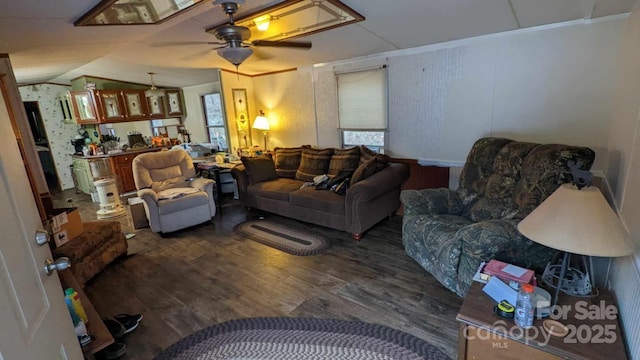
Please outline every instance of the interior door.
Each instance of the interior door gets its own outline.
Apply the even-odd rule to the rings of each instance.
[[[21,105],[17,88],[7,56],[0,54],[0,157],[0,237],[0,359],[82,359],[82,354],[64,300],[62,289],[57,274],[47,276],[44,272],[44,261],[52,256],[48,245],[38,246],[35,241],[36,230],[42,227],[38,211],[12,125],[11,119],[17,116],[24,117],[24,109],[14,107],[10,105],[16,102]]]

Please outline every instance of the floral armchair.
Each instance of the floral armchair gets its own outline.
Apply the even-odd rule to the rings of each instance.
[[[595,158],[595,152],[589,148],[552,144],[543,145],[500,138],[482,138],[473,145],[462,172],[458,190],[444,189],[405,190],[401,194],[404,210],[402,237],[406,252],[446,287],[460,296],[465,295],[481,262],[496,259],[536,270],[542,270],[553,254],[554,250],[533,242],[520,234],[515,226],[563,183],[573,181],[567,161],[577,161],[583,170],[589,170]]]

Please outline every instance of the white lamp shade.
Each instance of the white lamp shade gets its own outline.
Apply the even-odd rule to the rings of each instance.
[[[617,215],[609,205],[598,188],[593,186],[580,189],[570,184],[563,184],[550,196],[524,219],[518,225],[518,230],[526,237],[540,244],[562,251],[581,255],[611,257],[625,256],[633,253],[633,246],[630,238]]]
[[[270,129],[268,119],[264,116],[257,116],[252,127],[254,129],[260,130],[267,131]]]

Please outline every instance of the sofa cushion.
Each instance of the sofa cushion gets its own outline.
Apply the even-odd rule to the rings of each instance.
[[[302,181],[286,178],[277,178],[279,179],[254,184],[247,187],[247,195],[254,197],[264,197],[284,201],[289,201],[289,194],[294,191],[298,190],[305,183]]]
[[[270,154],[266,154],[261,156],[252,158],[246,157],[242,157],[241,160],[246,169],[250,184],[253,184],[266,181],[272,180],[278,178],[275,167],[274,163]]]
[[[378,165],[377,158],[373,157],[358,166],[358,167],[353,174],[350,181],[349,185],[352,186],[358,182],[367,178],[375,173],[377,168],[377,163]]]
[[[323,149],[303,148],[302,151],[301,161],[296,173],[295,178],[302,181],[311,182],[315,176],[327,174],[331,157],[333,153],[333,149]]]
[[[387,155],[377,153],[373,151],[364,145],[360,145],[360,151],[361,155],[359,163],[360,165],[369,160],[373,158],[377,159],[376,166],[376,172],[386,167],[390,162],[390,157]]]
[[[302,151],[302,147],[294,148],[277,148],[277,146],[274,150],[274,155],[275,169],[278,176],[281,177],[294,178],[297,170],[300,164]]]
[[[335,176],[339,174],[341,170],[355,171],[359,165],[360,157],[360,147],[354,147],[347,149],[334,149],[329,165],[328,173],[327,174],[331,176]]]
[[[333,214],[337,214],[344,215],[345,211],[345,197],[328,190],[317,190],[312,187],[309,187],[292,192],[290,195],[289,200],[290,204],[306,208],[325,212]]]

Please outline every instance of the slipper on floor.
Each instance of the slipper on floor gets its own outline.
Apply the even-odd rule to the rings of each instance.
[[[119,314],[114,316],[114,319],[121,324],[124,328],[124,334],[128,334],[134,330],[139,326],[140,321],[142,318],[141,314],[132,315],[126,314]]]
[[[106,360],[111,360],[120,358],[126,354],[126,346],[124,343],[120,343],[116,342],[108,346],[95,354],[95,359]]]
[[[141,314],[128,314],[122,313],[124,314],[118,314],[113,316],[113,318],[119,321],[127,321],[131,319],[136,320],[134,321],[139,322],[143,319],[143,315]]]
[[[121,337],[125,334],[126,334],[126,329],[124,325],[118,321],[111,319],[103,319],[103,322],[114,339],[117,339]]]

